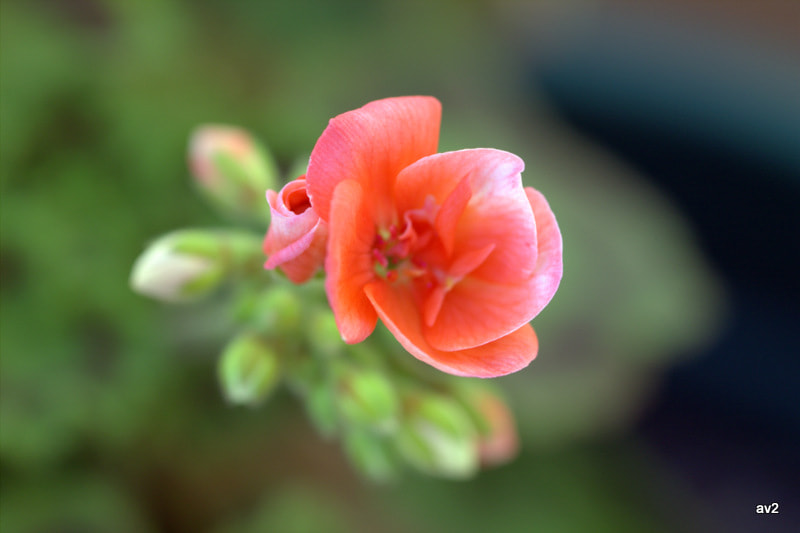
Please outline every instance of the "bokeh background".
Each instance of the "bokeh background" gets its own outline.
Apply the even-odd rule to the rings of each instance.
[[[0,528],[4,533],[95,532],[325,532],[798,531],[800,404],[800,281],[800,218],[800,15],[797,2],[657,1],[647,3],[574,0],[566,2],[462,1],[134,2],[107,0],[9,0],[0,5],[0,158],[2,214],[0,405]],[[357,476],[337,446],[316,434],[291,394],[281,393],[260,409],[232,408],[223,401],[215,376],[216,359],[230,331],[214,305],[168,306],[132,293],[127,283],[132,263],[150,240],[177,227],[229,225],[203,201],[191,183],[184,158],[191,129],[208,121],[244,126],[269,146],[284,169],[309,152],[330,117],[378,98],[405,94],[434,94],[444,103],[440,150],[485,146],[514,151],[526,160],[524,180],[546,194],[563,229],[565,276],[553,303],[534,321],[542,343],[538,359],[524,372],[498,380],[517,417],[522,446],[518,460],[462,483],[409,474],[397,483],[377,487]],[[780,515],[757,515],[755,505],[779,503]]]

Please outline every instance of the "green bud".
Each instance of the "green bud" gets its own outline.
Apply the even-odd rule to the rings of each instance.
[[[329,309],[321,309],[311,317],[308,333],[309,340],[314,351],[321,356],[330,358],[341,354],[344,349],[345,345],[342,339],[336,323],[335,317]]]
[[[277,189],[277,167],[270,153],[265,149],[245,131],[234,127],[218,125],[207,125],[197,128],[192,134],[189,145],[189,165],[196,182],[202,191],[220,207],[230,212],[242,214],[264,221],[268,219],[269,211],[264,196],[266,189]]]
[[[197,229],[186,229],[173,232],[180,237],[175,240],[175,249],[180,252],[215,260],[229,273],[242,275],[253,274],[262,274],[264,258],[261,243],[261,237],[250,232],[237,230]]]
[[[150,245],[134,264],[130,280],[132,288],[139,293],[161,300],[173,302],[191,300],[204,296],[218,287],[224,276],[224,269],[219,260],[205,254],[199,254],[179,249],[187,236],[192,240],[197,240],[195,235],[190,236],[180,231],[163,236]]]
[[[479,466],[478,443],[476,431],[463,407],[448,397],[431,395],[422,397],[407,415],[396,438],[397,447],[402,456],[412,465],[423,472],[444,477],[462,479],[473,476]]]
[[[332,437],[336,432],[338,427],[339,419],[334,398],[334,391],[332,385],[326,381],[319,381],[311,384],[308,388],[305,395],[306,407],[309,416],[312,422],[319,432],[325,437]]]
[[[267,290],[255,305],[252,321],[255,328],[267,332],[279,332],[283,334],[296,330],[300,325],[302,317],[302,304],[296,292],[286,285],[275,285]]]
[[[263,402],[269,394],[273,391],[281,376],[279,360],[276,354],[259,337],[246,333],[238,336],[226,347],[219,362],[218,371],[219,379],[225,396],[231,403],[255,406]]]
[[[386,444],[381,436],[361,428],[351,428],[344,436],[344,450],[355,466],[362,472],[375,481],[386,482],[396,477],[397,471],[396,460],[391,450]]]
[[[150,245],[134,264],[130,280],[132,288],[138,292],[162,300],[174,302],[192,300],[206,295],[218,288],[229,274],[260,274],[264,270],[260,267],[263,259],[258,238],[247,232],[185,229],[173,232],[163,236]]]
[[[382,373],[376,370],[347,370],[340,379],[337,398],[340,411],[343,417],[352,424],[369,427],[382,432],[389,432],[396,428],[399,411],[399,404],[397,394],[390,380]]]

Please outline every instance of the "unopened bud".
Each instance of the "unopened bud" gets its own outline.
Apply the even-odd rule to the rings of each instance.
[[[260,275],[260,245],[256,236],[245,232],[233,231],[193,230],[176,231],[163,236],[150,245],[134,264],[130,280],[131,286],[138,292],[162,300],[174,302],[192,300],[206,295],[216,289],[228,275]]]
[[[478,470],[479,462],[476,430],[462,406],[450,398],[432,395],[423,397],[407,416],[397,437],[397,445],[400,452],[408,462],[423,472],[444,477],[462,479],[472,476]]]
[[[309,338],[312,348],[316,353],[325,357],[334,357],[341,354],[345,345],[337,326],[335,317],[329,309],[321,309],[311,317],[309,328]]]
[[[216,288],[223,278],[224,270],[220,262],[213,257],[203,253],[197,253],[182,247],[186,239],[193,243],[199,239],[197,235],[189,235],[183,232],[174,232],[162,237],[149,246],[134,264],[130,280],[132,288],[142,294],[162,300],[174,302],[194,299],[210,292]]]
[[[396,392],[390,380],[382,373],[376,370],[359,370],[347,370],[339,382],[338,401],[339,408],[344,418],[353,424],[369,427],[379,431],[386,432],[390,431],[396,427],[399,410],[399,404]]]
[[[205,125],[195,130],[191,137],[189,145],[189,166],[197,184],[210,199],[226,210],[255,217],[260,220],[265,220],[269,213],[264,204],[264,194],[266,190],[276,188],[278,172],[272,156],[247,132],[238,128],[220,125]]]
[[[254,406],[262,403],[273,390],[280,379],[280,366],[277,354],[258,337],[250,334],[242,334],[233,340],[225,349],[219,362],[218,371],[220,383],[225,396],[231,403]]]
[[[313,382],[307,389],[305,399],[307,412],[312,422],[318,431],[325,437],[332,437],[336,432],[338,427],[339,421],[338,413],[336,407],[333,387],[329,381],[321,381],[319,382]]]
[[[489,389],[479,386],[467,391],[465,400],[468,406],[476,420],[479,430],[478,445],[481,464],[485,466],[496,466],[509,462],[517,455],[519,448],[519,440],[513,415],[507,404],[497,395]]]
[[[374,481],[383,482],[391,480],[396,476],[397,470],[396,458],[382,436],[361,428],[351,428],[344,436],[344,449],[356,467]]]
[[[302,304],[298,295],[290,286],[280,284],[269,288],[256,304],[252,320],[254,327],[266,332],[282,332],[286,334],[294,330],[299,326],[302,316]]]

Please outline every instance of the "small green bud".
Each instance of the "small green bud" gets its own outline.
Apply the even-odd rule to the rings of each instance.
[[[396,439],[398,450],[409,463],[425,473],[451,478],[463,479],[474,475],[479,466],[478,442],[477,433],[466,412],[457,402],[447,397],[430,395],[421,398],[403,422]]]
[[[340,380],[337,398],[340,411],[343,417],[353,425],[366,426],[382,432],[389,432],[396,428],[399,411],[399,404],[397,394],[390,380],[381,372],[374,370],[347,370]]]
[[[226,347],[219,362],[218,371],[220,382],[225,396],[231,403],[255,406],[263,402],[269,394],[273,391],[281,376],[279,360],[276,354],[266,345],[262,339],[254,335],[246,333],[238,336]]]
[[[130,280],[132,288],[139,293],[162,300],[173,302],[195,299],[205,295],[217,288],[224,276],[224,269],[220,262],[212,256],[182,250],[181,247],[186,239],[197,242],[199,235],[179,231],[163,236],[150,245],[134,264]]]
[[[335,317],[329,309],[321,309],[311,317],[308,336],[312,347],[315,353],[330,358],[341,354],[344,349],[345,345],[337,326]]]
[[[286,285],[275,285],[267,290],[255,305],[252,321],[254,326],[264,332],[279,332],[284,334],[296,330],[300,325],[302,317],[302,304],[298,295],[292,288]]]
[[[344,436],[344,449],[348,456],[356,467],[374,481],[385,482],[395,478],[397,473],[397,465],[391,449],[387,446],[382,437],[362,428],[351,428]]]
[[[163,236],[150,245],[134,264],[130,280],[132,288],[138,292],[158,299],[174,302],[192,300],[206,295],[218,288],[229,274],[247,274],[254,275],[264,273],[260,266],[263,259],[258,238],[248,232],[192,229],[185,229],[172,232]]]
[[[202,191],[213,201],[225,210],[254,217],[259,220],[266,220],[270,214],[264,196],[266,189],[276,189],[278,171],[271,154],[265,149],[247,132],[238,128],[220,125],[205,125],[196,129],[191,136],[189,146],[189,165],[196,182]]]
[[[339,419],[334,398],[334,393],[332,385],[328,381],[314,382],[308,387],[305,398],[307,412],[312,422],[319,432],[325,437],[332,437],[336,432],[338,427]]]

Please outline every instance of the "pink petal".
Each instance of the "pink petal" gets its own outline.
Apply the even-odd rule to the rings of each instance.
[[[402,285],[391,285],[381,280],[367,284],[365,291],[381,319],[407,351],[420,360],[450,374],[472,377],[496,377],[517,371],[528,365],[535,357],[538,350],[538,340],[532,327],[527,324],[506,336],[493,342],[467,350],[449,351],[438,350],[427,342],[422,333],[420,312],[407,287]]]
[[[298,240],[271,256],[264,266],[268,269],[279,267],[291,281],[298,284],[308,281],[319,269],[324,263],[328,231],[326,222],[318,218],[317,223],[313,229]]]
[[[302,177],[285,185],[279,193],[269,190],[266,194],[271,214],[270,226],[263,244],[263,249],[268,258],[264,266],[268,269],[280,267],[291,281],[298,283],[306,282],[323,264],[327,235],[327,226],[309,206],[306,191],[306,182]]]
[[[333,118],[317,142],[311,154],[307,176],[312,203],[322,218],[327,220],[330,215],[333,191],[342,180],[351,179],[360,183],[366,194],[376,206],[375,212],[381,217],[377,222],[382,226],[387,226],[391,221],[391,194],[395,179],[401,170],[420,158],[435,153],[437,148],[441,113],[441,103],[433,97],[413,96],[383,99],[369,103],[359,109],[345,113]]]
[[[535,267],[536,250],[536,224],[523,188],[520,174],[524,167],[523,161],[513,154],[493,149],[471,149],[437,154],[423,158],[402,171],[395,186],[395,200],[398,213],[421,206],[429,195],[441,206],[436,223],[437,234],[448,252],[457,254],[462,251],[480,249],[492,244],[497,248],[475,274],[492,281],[509,282],[528,279]]]
[[[334,192],[330,212],[328,249],[325,264],[327,274],[325,286],[329,302],[334,313],[339,330],[345,342],[353,343],[361,342],[373,331],[377,321],[376,312],[364,292],[365,285],[376,278],[371,253],[376,233],[373,207],[360,184],[353,180],[346,180],[339,183]]]
[[[458,350],[481,345],[503,336],[533,319],[550,301],[558,288],[562,274],[562,244],[560,232],[553,213],[543,196],[532,188],[525,188],[525,194],[535,215],[538,235],[538,250],[533,274],[525,281],[514,283],[495,283],[473,275],[484,267],[485,262],[448,292],[442,302],[433,325],[422,328],[426,339],[434,347],[444,350]]]
[[[563,273],[562,238],[555,216],[543,195],[531,187],[526,187],[525,191],[536,219],[538,252],[534,280],[538,302],[536,314],[549,303],[557,290]]]
[[[454,250],[481,248],[490,244],[496,245],[493,253],[470,275],[489,281],[501,283],[512,283],[525,281],[532,275],[536,267],[537,243],[537,230],[534,216],[522,185],[520,174],[524,167],[522,160],[512,154],[493,150],[481,150],[484,154],[481,166],[470,175],[472,195],[458,222],[455,239]]]

